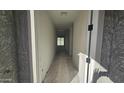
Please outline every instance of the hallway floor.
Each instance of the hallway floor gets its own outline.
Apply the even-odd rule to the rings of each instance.
[[[44,83],[67,83],[71,82],[71,81],[77,73],[77,71],[73,66],[71,57],[70,57],[64,53],[59,53],[61,54],[56,55],[56,57],[54,61],[51,65],[49,70],[45,78]]]

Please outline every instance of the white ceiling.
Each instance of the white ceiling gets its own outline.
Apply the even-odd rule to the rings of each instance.
[[[63,30],[69,28],[69,27],[76,18],[78,15],[80,11],[76,10],[49,10],[48,12],[52,19],[55,25],[58,30]]]

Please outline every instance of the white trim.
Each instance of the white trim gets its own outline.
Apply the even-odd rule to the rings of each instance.
[[[99,63],[100,61],[101,55],[102,41],[103,32],[104,20],[104,11],[94,10],[93,13],[93,25],[94,25],[91,37],[91,58],[94,59],[94,60],[91,60],[91,62],[89,70],[90,71],[89,74],[89,82],[92,82],[93,75],[93,71],[96,67],[97,69],[97,67],[94,61],[95,60]],[[86,67],[87,69],[87,66]]]
[[[102,42],[103,31],[104,21],[104,11],[101,11],[95,10],[93,16],[94,14],[93,20],[94,28],[92,33],[91,48],[91,57],[95,60],[90,61],[93,62],[89,65],[91,65],[90,68],[90,72],[91,70],[90,74],[89,78],[90,76],[89,82],[92,82],[93,74],[95,68],[99,68],[99,70],[101,66],[98,65],[96,65],[100,63],[101,54]],[[97,62],[99,63],[95,63],[95,61]]]
[[[95,60],[98,62],[102,61],[99,59],[101,59],[101,55],[102,43],[103,39],[102,41],[103,37],[103,33],[104,25],[104,17],[105,11],[103,10],[101,11],[99,11],[98,22],[98,26],[97,31],[98,29],[97,34],[97,43],[96,47]]]
[[[30,10],[30,18],[31,22],[30,20],[31,24],[31,38],[32,52],[32,60],[33,74],[33,82],[36,83],[37,83],[37,76],[36,63],[36,54],[35,41],[35,30],[34,17],[34,11],[32,10]]]

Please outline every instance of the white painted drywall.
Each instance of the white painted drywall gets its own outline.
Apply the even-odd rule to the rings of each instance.
[[[86,19],[84,21],[83,17],[86,18],[87,18],[88,17],[84,17],[83,13],[83,11],[75,22],[74,25],[73,46],[73,58],[75,66],[77,67],[78,62],[80,62],[79,67],[79,73],[77,75],[79,76],[79,80],[77,79],[78,82],[85,82],[86,80],[85,78],[86,74],[85,74],[87,70],[86,61],[85,63],[86,57],[88,55],[84,55],[88,53],[87,49],[87,46],[84,45],[89,45],[85,42],[89,42],[88,40],[89,36],[87,32],[88,32],[86,28],[88,24],[89,21],[85,23],[82,23],[86,21]],[[96,10],[94,11],[93,12],[93,28],[91,40],[91,61],[89,71],[89,82],[92,82],[93,73],[95,69],[99,69],[99,71],[106,71],[106,69],[99,64],[101,56],[102,40],[103,33],[104,19],[104,11],[100,11]],[[97,82],[99,83],[112,82],[108,77],[100,77]],[[80,52],[79,51],[83,53],[78,54],[82,57],[79,58],[75,55]],[[83,39],[81,38],[82,36],[83,38]],[[80,27],[82,26],[83,28]],[[90,17],[89,18],[90,20]]]
[[[89,38],[88,26],[90,21],[90,13],[92,12],[88,11],[82,11],[77,18],[74,23],[73,30],[73,60],[74,64],[78,69],[79,59],[77,55],[77,54],[81,52],[85,54],[89,53],[88,52],[88,48]],[[96,11],[98,10],[94,11],[93,12],[93,29],[91,39],[91,56],[95,61],[97,58],[97,61],[100,61],[101,50],[102,42],[102,35],[103,25],[103,21],[104,13],[101,11]]]
[[[72,56],[73,46],[73,29],[71,25],[69,33],[69,55]]]
[[[38,82],[42,82],[44,80],[46,73],[48,70],[53,60],[55,52],[55,32],[53,24],[50,18],[47,13],[47,11],[35,11],[34,13],[35,23],[36,39],[36,47],[37,63],[37,70]]]
[[[76,68],[78,68],[79,62],[79,60],[78,53],[83,52],[81,53],[87,54],[87,50],[88,36],[88,31],[87,27],[89,22],[89,17],[90,11],[81,11],[79,15],[75,21],[73,25],[73,61]]]
[[[104,11],[100,11],[97,10],[93,11],[93,23],[94,27],[93,28],[91,40],[91,57],[97,61],[98,61],[99,63],[101,54],[102,42],[103,29],[104,21]]]
[[[91,37],[91,60],[89,74],[89,82],[93,82],[92,81],[93,74],[95,69],[99,69],[99,71],[106,71],[106,69],[99,64],[101,56],[102,41],[103,32],[104,20],[104,11],[100,11],[97,10],[93,11],[93,29]],[[100,82],[105,81],[109,81],[107,79],[109,78],[102,78],[98,81]],[[82,70],[81,73],[83,72]]]
[[[98,25],[97,32],[98,30],[97,35],[97,42],[96,47],[95,60],[98,62],[102,61],[101,60],[101,55],[102,43],[103,39],[102,41],[103,37],[103,33],[104,21],[104,17],[105,11],[99,11],[98,20]]]

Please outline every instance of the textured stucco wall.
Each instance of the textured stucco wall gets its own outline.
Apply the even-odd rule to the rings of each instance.
[[[14,22],[13,15],[12,11],[0,11],[0,82],[17,82],[17,59],[16,48],[17,50],[16,42],[15,37],[16,39],[16,32]]]
[[[29,39],[28,35],[29,31],[28,27],[27,12],[28,11],[12,11],[8,10],[10,11],[0,11],[0,82],[31,82],[31,68],[30,70],[31,65],[31,61],[29,55],[30,54],[29,47]]]
[[[26,11],[27,10],[23,11],[14,11],[15,24],[17,36],[16,40],[17,42],[17,51],[18,63],[17,61],[18,65],[18,82],[25,83],[31,82],[32,77],[31,74],[31,66],[30,53],[31,49],[30,48],[30,42],[29,38],[30,39],[28,34],[30,34],[30,30],[28,26],[29,24],[28,16],[29,18],[28,13],[30,11]]]
[[[105,67],[108,71],[109,69],[109,75],[110,79],[114,82],[124,82],[124,11],[105,11],[104,27],[103,32],[103,39],[101,58],[101,65]]]

